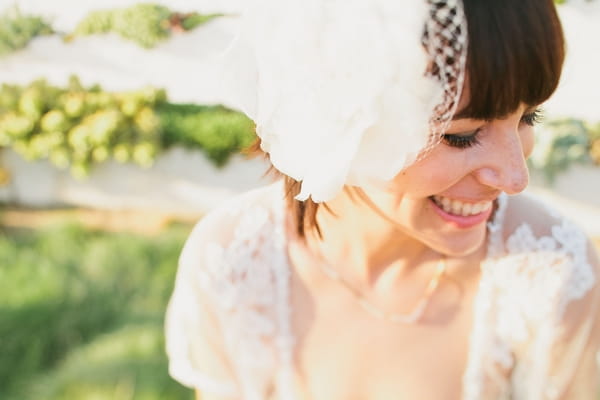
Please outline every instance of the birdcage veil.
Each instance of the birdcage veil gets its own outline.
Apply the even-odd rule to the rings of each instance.
[[[461,0],[448,1],[436,0],[429,0],[429,18],[426,19],[422,42],[431,58],[431,66],[426,73],[438,81],[442,88],[442,97],[440,102],[436,104],[429,122],[430,128],[430,135],[427,145],[420,154],[421,158],[433,147],[438,144],[457,110],[462,93],[464,83],[467,57],[468,39],[466,20]]]
[[[466,67],[467,37],[466,20],[461,0],[408,0],[400,2],[393,0],[248,0],[241,17],[239,32],[223,56],[221,82],[226,103],[243,111],[254,120],[261,145],[276,169],[303,184],[297,200],[327,201],[340,192],[345,185],[360,186],[387,182],[409,165],[427,154],[439,141],[456,111],[461,94]]]

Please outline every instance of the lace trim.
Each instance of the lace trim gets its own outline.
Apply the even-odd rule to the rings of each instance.
[[[575,225],[563,219],[560,224],[552,227],[552,236],[535,237],[531,228],[528,224],[522,224],[508,240],[507,245],[509,254],[513,254],[523,257],[523,266],[512,272],[514,274],[527,274],[530,278],[530,289],[538,291],[540,302],[546,302],[546,307],[534,310],[528,310],[530,318],[541,318],[549,316],[558,307],[558,318],[563,316],[566,306],[573,300],[581,299],[594,285],[596,280],[592,268],[587,259],[587,238]],[[542,264],[546,268],[539,268]]]
[[[214,302],[222,311],[217,313],[224,330],[224,335],[228,353],[237,370],[244,398],[250,400],[264,400],[266,393],[271,390],[272,372],[276,366],[276,355],[271,342],[277,330],[273,307],[277,300],[276,282],[279,274],[274,268],[275,264],[271,259],[276,250],[272,240],[274,233],[272,217],[267,209],[263,207],[254,206],[230,211],[230,216],[238,221],[231,242],[225,247],[215,242],[208,243],[206,250],[210,257],[207,268],[203,270],[208,279],[207,292],[211,293]]]
[[[515,399],[534,399],[551,398],[554,390],[547,374],[549,361],[547,357],[557,336],[566,307],[571,301],[583,298],[596,283],[593,270],[587,259],[587,238],[575,225],[563,219],[551,228],[551,236],[536,237],[530,225],[524,222],[511,234],[504,245],[502,229],[507,200],[505,195],[499,198],[495,219],[488,224],[489,233],[488,256],[482,264],[482,273],[479,291],[475,300],[475,319],[472,333],[469,359],[463,381],[463,399],[483,399],[495,387],[493,398],[508,397]],[[527,349],[527,353],[520,356],[517,364],[515,355],[519,346]],[[558,215],[552,211],[551,216]]]
[[[230,207],[228,216],[236,223],[232,239],[226,246],[215,242],[208,243],[206,250],[210,260],[204,272],[205,291],[212,293],[213,301],[220,307],[219,320],[226,328],[224,332],[227,351],[237,368],[245,399],[264,400],[277,389],[277,398],[293,400],[293,356],[295,341],[291,326],[290,270],[287,259],[284,223],[284,203],[281,195],[270,194],[269,202],[262,205],[253,204],[243,207]],[[280,185],[274,185],[267,190],[281,194]]]

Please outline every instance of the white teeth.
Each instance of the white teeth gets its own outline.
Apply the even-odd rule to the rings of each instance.
[[[464,203],[462,209],[462,215],[471,215],[472,207],[473,205],[469,203]]]
[[[443,197],[439,196],[438,198],[442,199],[441,200],[442,205],[446,208],[452,207],[451,206],[451,200],[448,198]]]
[[[493,203],[492,201],[484,201],[476,203],[467,203],[457,200],[453,200],[449,198],[440,196],[434,196],[433,199],[436,203],[439,206],[446,212],[456,215],[463,216],[477,215],[490,209]]]
[[[453,200],[452,203],[452,213],[460,216],[463,204],[463,203],[457,200]]]

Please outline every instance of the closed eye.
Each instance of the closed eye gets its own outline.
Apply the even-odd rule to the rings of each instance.
[[[441,139],[448,145],[452,147],[463,149],[471,147],[480,144],[478,137],[480,130],[480,128],[469,134],[444,134]]]
[[[465,149],[480,144],[478,136],[482,128],[480,128],[470,133],[443,134],[442,139],[449,146],[461,149]],[[537,108],[531,112],[524,114],[521,118],[520,122],[530,126],[533,126],[539,123],[543,120],[543,113],[541,109]]]

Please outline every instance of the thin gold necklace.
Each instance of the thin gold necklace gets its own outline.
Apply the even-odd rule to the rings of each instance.
[[[355,299],[362,308],[374,317],[398,324],[415,324],[421,319],[429,303],[432,296],[436,290],[443,275],[446,269],[446,260],[442,258],[437,265],[435,274],[429,282],[422,297],[411,312],[404,314],[388,312],[380,309],[367,299],[355,288],[344,279],[337,271],[327,264],[322,262],[318,263],[320,268],[328,277],[337,282],[351,292]]]

